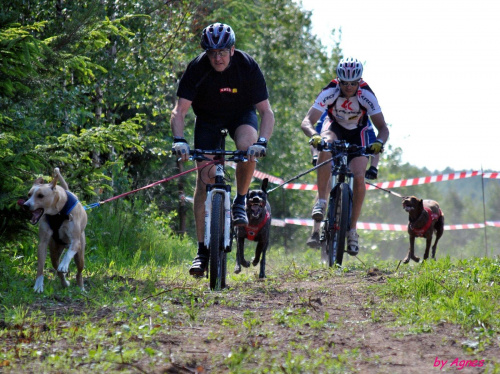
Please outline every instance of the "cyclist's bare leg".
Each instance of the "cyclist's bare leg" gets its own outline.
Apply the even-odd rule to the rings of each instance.
[[[317,169],[317,178],[318,194],[318,198],[321,199],[326,200],[330,189],[328,182],[330,177],[331,167],[328,163]],[[331,157],[329,152],[319,152],[318,159],[318,164],[319,164],[327,160]]]
[[[318,198],[321,199],[326,200],[330,191],[331,187],[329,182],[331,174],[331,165],[328,163],[317,169],[317,178],[318,194]],[[331,143],[335,140],[337,140],[335,133],[329,130],[325,130],[321,132],[321,136],[324,138],[327,143]],[[319,152],[318,159],[317,163],[319,164],[331,158],[331,152]]]
[[[365,172],[368,161],[368,157],[357,157],[352,159],[350,163],[350,169],[354,176],[353,183],[353,201],[351,219],[351,229],[355,229],[358,220],[361,213],[362,207],[366,192],[365,181]]]
[[[236,166],[236,171],[237,193],[245,196],[248,191],[256,166],[256,162],[239,162]],[[235,132],[235,143],[238,150],[246,150],[257,141],[257,130],[249,125],[240,125]]]
[[[197,254],[189,271],[190,274],[196,277],[202,277],[205,271],[208,263],[209,254],[208,249],[203,244],[204,240],[205,218],[206,183],[214,183],[214,166],[209,166],[206,168],[198,170],[197,174],[197,178],[193,201],[196,232],[198,241],[198,249]],[[197,162],[198,167],[207,164],[206,160],[201,162]]]

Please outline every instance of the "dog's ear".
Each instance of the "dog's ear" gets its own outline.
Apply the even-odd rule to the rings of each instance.
[[[267,194],[268,180],[268,178],[264,178],[262,182],[262,184],[261,188],[264,193]]]
[[[44,184],[44,182],[43,177],[38,177],[34,182],[33,184],[38,185]]]

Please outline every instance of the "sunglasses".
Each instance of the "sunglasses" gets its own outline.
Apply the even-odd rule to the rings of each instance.
[[[224,49],[219,51],[213,50],[206,51],[207,56],[213,59],[217,57],[221,57],[222,58],[227,57],[230,51],[228,49]]]
[[[354,87],[358,85],[359,84],[359,80],[357,81],[348,82],[346,81],[339,81],[342,86],[352,86]]]

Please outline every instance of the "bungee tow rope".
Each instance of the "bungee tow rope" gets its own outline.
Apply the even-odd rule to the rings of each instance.
[[[87,210],[98,207],[106,203],[126,196],[137,192],[143,190],[150,188],[159,184],[167,182],[194,171],[196,171],[218,162],[216,159],[207,163],[188,170],[161,180],[155,182],[145,186],[139,188],[110,198],[100,202],[94,203],[84,206],[84,209]]]

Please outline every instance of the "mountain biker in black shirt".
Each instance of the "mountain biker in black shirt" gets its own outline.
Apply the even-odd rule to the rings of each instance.
[[[235,33],[229,25],[221,23],[215,23],[206,27],[202,32],[200,45],[204,51],[190,62],[179,83],[177,93],[178,99],[171,115],[171,127],[174,139],[173,147],[177,155],[185,162],[189,157],[189,146],[184,137],[185,117],[191,105],[196,116],[194,136],[194,147],[198,149],[216,149],[220,145],[221,135],[220,129],[226,128],[234,141],[238,150],[247,150],[249,162],[237,163],[236,170],[237,193],[232,206],[233,225],[242,226],[249,224],[245,209],[246,197],[255,168],[257,158],[265,156],[267,144],[274,128],[274,114],[269,103],[267,88],[264,77],[256,61],[245,52],[235,49]],[[204,243],[204,205],[206,198],[206,184],[213,183],[214,172],[213,168],[201,168],[198,172],[194,198],[194,211],[198,245],[198,252],[190,269],[190,275],[202,276],[207,267],[209,255]],[[199,167],[207,162],[197,161]],[[259,127],[257,112],[261,118]]]

